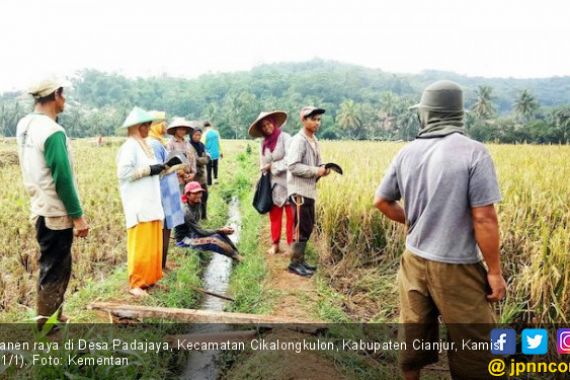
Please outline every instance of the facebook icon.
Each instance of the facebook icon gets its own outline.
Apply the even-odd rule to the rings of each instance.
[[[516,353],[516,332],[512,329],[493,329],[491,332],[491,353],[497,355],[510,355]]]

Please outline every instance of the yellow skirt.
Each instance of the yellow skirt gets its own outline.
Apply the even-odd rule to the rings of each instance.
[[[127,229],[128,259],[128,268],[129,284],[130,288],[145,288],[154,284],[162,278],[162,225],[161,221],[154,221],[140,223],[133,227]]]

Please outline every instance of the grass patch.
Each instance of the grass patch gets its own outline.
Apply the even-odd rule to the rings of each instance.
[[[144,305],[175,308],[197,308],[202,298],[202,294],[192,289],[201,286],[201,276],[206,262],[209,261],[209,254],[203,252],[186,249],[174,248],[169,255],[172,254],[174,260],[179,266],[174,270],[163,277],[160,283],[166,288],[158,289],[152,293],[152,297],[145,298]]]
[[[351,321],[349,317],[344,311],[342,307],[344,296],[340,293],[336,292],[325,280],[322,276],[319,275],[316,280],[316,284],[318,295],[318,301],[316,306],[319,319],[329,322],[336,323],[347,322]]]
[[[270,309],[269,295],[264,288],[264,282],[268,272],[262,247],[259,243],[262,217],[251,205],[253,184],[258,176],[257,164],[255,160],[256,154],[247,149],[237,155],[232,180],[222,192],[222,196],[229,197],[235,196],[239,198],[242,221],[240,240],[238,246],[239,251],[245,257],[245,261],[234,267],[230,282],[230,289],[235,300],[229,307],[231,311],[261,314],[269,313]]]
[[[267,273],[267,266],[265,260],[263,248],[259,243],[259,236],[261,217],[251,206],[242,207],[242,228],[239,245],[238,247],[245,260],[234,268],[230,283],[230,288],[236,301],[231,306],[231,311],[264,314],[269,312],[271,308],[268,299],[268,293],[264,291],[264,283]]]

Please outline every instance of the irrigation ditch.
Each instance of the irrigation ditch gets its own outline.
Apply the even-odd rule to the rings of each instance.
[[[224,255],[215,254],[211,259],[204,273],[203,280],[203,286],[204,290],[213,294],[207,294],[203,300],[200,309],[212,311],[223,311],[225,306],[229,301],[214,295],[215,294],[227,296],[227,292],[232,268],[232,260]],[[187,365],[180,379],[195,379],[214,380],[218,378],[219,370],[216,364],[216,359],[220,353],[219,351],[192,351],[189,356]],[[239,205],[239,200],[234,196],[230,202],[228,214],[229,214],[228,225],[233,228],[235,232],[229,237],[236,246],[239,242],[241,226],[241,217]],[[198,333],[217,333],[228,330],[229,326],[222,324],[206,324],[204,325],[195,325],[190,329],[189,334]]]

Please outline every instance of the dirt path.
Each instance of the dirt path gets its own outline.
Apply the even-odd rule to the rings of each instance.
[[[277,294],[272,310],[271,314],[305,320],[314,320],[318,319],[315,311],[315,306],[317,302],[317,293],[314,278],[306,278],[290,273],[287,269],[290,259],[290,254],[286,253],[280,253],[276,255],[266,255],[266,260],[268,267],[268,290]],[[285,250],[287,246],[286,242],[281,241],[281,249]],[[270,247],[270,240],[263,241],[265,247]]]
[[[347,379],[336,367],[334,362],[316,352],[304,351],[300,353],[285,350],[281,351],[256,352],[243,359],[237,366],[233,367],[231,373],[226,376],[226,380],[260,379],[283,380],[342,380]],[[303,320],[317,320],[316,306],[318,301],[315,280],[311,278],[305,278],[289,273],[287,269],[290,259],[290,254],[281,253],[276,255],[264,255],[268,266],[268,275],[266,279],[266,289],[270,292],[276,294],[272,299],[272,309],[271,314]],[[291,342],[316,339],[316,337],[285,329],[276,328],[264,335],[264,340]],[[261,243],[266,250],[270,247],[269,233],[268,226],[263,226]],[[284,251],[287,246],[283,240],[280,245]]]

